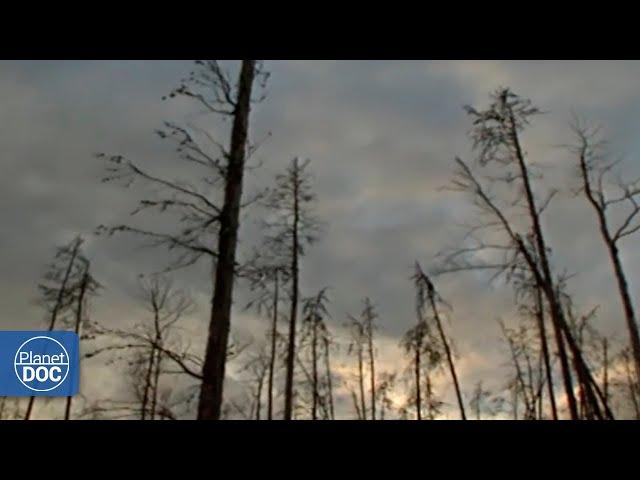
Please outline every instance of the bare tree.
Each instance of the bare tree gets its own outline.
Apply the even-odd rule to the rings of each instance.
[[[412,394],[417,420],[422,420],[422,410],[423,404],[421,387],[423,371],[423,362],[422,357],[424,353],[425,345],[429,334],[428,327],[425,321],[420,320],[417,325],[408,331],[403,338],[401,342],[402,347],[411,358],[410,367],[413,378],[413,394]]]
[[[334,392],[333,391],[333,374],[331,366],[330,354],[334,344],[333,338],[328,329],[323,336],[322,340],[324,355],[326,386],[327,391],[326,394],[328,405],[328,409],[329,419],[335,420]]]
[[[319,407],[325,411],[325,419],[330,415],[328,408],[332,393],[329,389],[331,384],[330,373],[330,366],[326,362],[327,376],[323,382],[320,374],[322,355],[321,349],[324,343],[325,351],[325,361],[328,362],[328,347],[329,333],[325,320],[329,315],[327,307],[328,300],[326,287],[315,295],[303,300],[302,315],[302,332],[300,341],[301,349],[308,350],[311,364],[310,384],[311,392],[311,420],[317,420]]]
[[[96,322],[89,323],[91,334],[86,335],[87,340],[95,340],[98,336],[103,345],[97,345],[83,357],[90,358],[116,353],[116,360],[124,359],[130,367],[130,373],[138,403],[130,406],[142,420],[155,419],[159,416],[173,416],[168,397],[161,402],[162,389],[161,381],[165,376],[179,374],[187,376],[197,381],[201,381],[201,373],[202,359],[189,351],[191,346],[182,339],[180,320],[193,311],[193,302],[185,292],[174,288],[171,279],[162,275],[153,275],[149,277],[140,276],[140,292],[148,316],[142,323],[137,323],[130,329],[115,329],[106,327]],[[126,404],[114,405],[123,410]]]
[[[417,295],[418,309],[422,318],[429,319],[434,323],[438,333],[440,342],[444,352],[455,391],[462,421],[466,419],[463,399],[458,379],[453,360],[453,354],[443,327],[440,312],[440,305],[446,305],[436,291],[434,285],[430,279],[423,271],[419,264],[416,263],[413,279],[415,283],[416,291]],[[431,315],[425,314],[428,307],[431,311]]]
[[[372,420],[376,420],[376,388],[375,365],[374,333],[375,327],[374,322],[379,317],[370,299],[367,297],[364,301],[364,307],[361,316],[364,323],[365,331],[367,339],[367,351],[369,363],[370,383],[370,395],[371,417]]]
[[[599,129],[586,126],[576,118],[573,128],[578,140],[572,150],[576,154],[581,185],[576,193],[584,195],[596,214],[601,235],[607,249],[614,273],[625,317],[631,351],[633,355],[637,382],[640,382],[640,335],[626,274],[620,256],[619,245],[620,241],[640,230],[640,179],[633,181],[624,181],[620,175],[613,187],[618,191],[612,194],[608,192],[605,182],[618,162],[607,162],[604,153],[604,143],[599,137]],[[610,210],[627,205],[627,210],[617,226],[613,226],[609,216]]]
[[[98,232],[114,233],[126,232],[138,235],[149,240],[152,246],[160,246],[179,253],[177,258],[168,268],[178,268],[192,265],[204,257],[209,259],[215,272],[212,277],[213,287],[210,321],[202,372],[201,392],[198,409],[198,419],[208,420],[220,418],[230,325],[234,281],[236,274],[236,255],[238,240],[239,216],[242,205],[243,179],[247,159],[256,148],[248,144],[249,121],[254,83],[260,80],[264,86],[267,76],[262,70],[261,63],[254,60],[242,60],[236,83],[231,80],[230,75],[217,61],[197,61],[197,68],[178,88],[171,92],[170,97],[184,97],[193,100],[207,112],[231,119],[232,124],[228,149],[212,137],[209,132],[193,125],[185,127],[170,123],[158,133],[160,137],[175,140],[181,161],[202,170],[201,180],[206,189],[199,189],[187,182],[166,179],[149,172],[132,161],[120,155],[98,155],[108,160],[110,166],[104,182],[120,180],[129,186],[138,180],[163,191],[160,198],[144,199],[133,213],[151,209],[179,214],[180,231],[167,233],[148,230],[128,225],[98,228]],[[219,187],[222,192],[221,206],[205,191]]]
[[[267,243],[273,253],[288,260],[288,275],[290,279],[290,307],[288,341],[286,365],[284,419],[291,420],[293,411],[293,388],[296,359],[296,334],[299,298],[300,258],[305,255],[307,247],[315,241],[321,225],[313,215],[312,208],[316,198],[312,188],[312,176],[307,171],[310,161],[300,162],[298,158],[294,158],[284,173],[276,176],[276,186],[269,194],[266,204],[274,218],[266,224],[268,228]]]
[[[247,304],[247,308],[255,307],[259,314],[269,314],[271,322],[268,335],[268,341],[270,346],[269,355],[269,363],[267,383],[267,419],[272,420],[274,416],[274,396],[276,365],[278,357],[278,345],[281,338],[278,328],[280,316],[279,310],[281,299],[280,291],[281,285],[287,281],[287,267],[271,259],[260,263],[260,257],[256,257],[253,267],[244,274],[251,280],[250,285],[256,296]]]
[[[514,274],[524,275],[524,271],[529,271],[544,294],[548,304],[556,341],[566,395],[572,420],[578,418],[577,404],[574,396],[567,346],[570,352],[578,381],[583,387],[591,408],[597,418],[612,417],[610,410],[605,407],[603,412],[598,401],[602,399],[602,394],[593,377],[566,322],[562,306],[558,296],[556,281],[552,273],[549,257],[549,249],[542,230],[540,218],[542,213],[548,206],[555,192],[551,192],[542,202],[538,203],[534,194],[531,169],[520,141],[520,133],[529,123],[530,117],[540,112],[528,102],[506,89],[501,89],[492,96],[493,103],[485,110],[479,111],[467,106],[467,110],[474,120],[472,135],[475,149],[478,153],[477,159],[481,166],[496,165],[499,171],[497,175],[487,177],[490,184],[509,190],[516,186],[515,199],[510,199],[506,207],[501,207],[464,162],[456,159],[459,168],[452,187],[456,190],[471,193],[475,204],[490,220],[471,228],[469,235],[478,244],[447,254],[443,262],[448,265],[439,272],[475,269],[495,270],[495,277],[505,273],[508,280],[512,279]],[[517,232],[517,226],[508,217],[505,210],[510,207],[524,213],[528,218],[527,234],[523,235]],[[491,228],[496,229],[505,235],[507,241],[503,243],[480,241],[474,238],[474,234]],[[501,254],[501,258],[496,263],[471,261],[468,257],[480,251]]]
[[[356,409],[358,419],[367,420],[367,410],[365,396],[365,375],[364,370],[366,346],[368,342],[367,338],[366,327],[363,320],[348,315],[349,322],[348,324],[351,337],[348,345],[347,354],[356,356],[357,362],[357,375],[358,395],[352,390],[352,395]]]
[[[541,369],[535,369],[535,358],[539,356],[536,351],[536,340],[537,334],[532,326],[523,322],[516,329],[508,328],[503,321],[499,321],[503,336],[508,346],[513,374],[511,385],[517,398],[523,401],[525,419],[534,420],[541,417],[538,407],[543,391],[544,379]]]
[[[75,298],[85,272],[84,267],[87,261],[83,256],[81,250],[83,239],[78,235],[69,243],[57,249],[54,260],[49,266],[42,281],[37,285],[41,295],[40,302],[48,314],[48,331],[53,331],[60,324],[60,319],[71,313]],[[26,409],[24,419],[29,420],[32,414],[35,397],[30,397]]]
[[[249,379],[250,386],[249,390],[250,404],[249,413],[245,416],[249,419],[261,420],[263,407],[263,396],[265,384],[268,375],[270,362],[269,353],[266,344],[262,344],[257,350],[257,352],[251,355],[240,372],[248,372],[250,376]]]
[[[85,328],[90,327],[89,316],[88,318],[89,302],[90,298],[96,296],[102,287],[98,281],[93,277],[90,271],[90,263],[85,257],[80,254],[77,258],[82,265],[83,270],[78,285],[72,286],[71,291],[76,292],[75,307],[75,320],[73,325],[75,334],[79,336],[79,342],[82,338],[81,333],[81,329],[84,324]],[[71,414],[72,398],[70,395],[66,400],[64,420],[69,420]]]

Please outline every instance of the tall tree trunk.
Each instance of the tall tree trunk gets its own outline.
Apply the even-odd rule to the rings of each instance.
[[[620,261],[618,248],[614,242],[609,242],[609,248],[610,256],[613,264],[620,294],[623,304],[626,322],[630,340],[636,374],[636,383],[640,382],[640,337],[633,307],[626,278]]]
[[[162,358],[162,351],[157,348],[156,355],[153,385],[151,403],[151,420],[155,420],[155,418],[157,411],[157,403],[159,388],[159,382],[161,370]]]
[[[154,344],[151,348],[150,354],[145,375],[145,382],[142,401],[141,408],[141,420],[145,420],[147,416],[148,403],[149,399],[149,394],[151,389],[151,385],[153,372],[155,353],[156,348]]]
[[[312,333],[312,387],[313,391],[312,408],[312,420],[317,420],[318,397],[318,373],[317,350],[317,323],[316,319],[313,320]]]
[[[262,400],[262,393],[264,385],[264,370],[261,370],[260,375],[258,380],[258,384],[256,396],[256,420],[261,420]]]
[[[583,179],[583,184],[586,196],[596,212],[598,218],[600,231],[608,251],[616,279],[620,296],[622,303],[633,356],[636,376],[636,382],[640,384],[640,335],[625,273],[621,263],[616,239],[612,237],[603,205],[598,202],[592,189],[585,156],[581,154],[580,159],[580,168]]]
[[[420,351],[421,345],[417,345],[415,352],[415,380],[416,394],[415,398],[416,412],[416,420],[422,420],[422,415],[421,382],[421,353]]]
[[[79,335],[82,321],[83,307],[84,300],[89,279],[89,275],[88,271],[89,267],[87,266],[84,272],[77,302],[77,306],[75,326],[74,331],[76,335]],[[70,420],[70,415],[72,402],[72,398],[70,395],[66,400],[65,416],[64,417],[65,420]]]
[[[273,316],[271,334],[271,346],[269,367],[268,380],[268,407],[267,415],[269,420],[273,420],[273,391],[275,364],[276,360],[277,334],[277,327],[279,296],[279,273],[277,269],[275,270],[274,287]]]
[[[325,364],[327,383],[328,396],[330,419],[335,420],[334,404],[333,395],[332,375],[330,365],[330,343],[329,339],[326,335],[323,339],[324,346],[325,352]]]
[[[608,349],[608,342],[606,338],[603,338],[603,393],[604,397],[605,405],[609,406],[609,371],[608,373],[609,368]]]
[[[545,326],[544,323],[544,306],[541,289],[536,286],[536,317],[544,364],[551,410],[553,420],[558,420],[558,416],[554,390],[553,377],[549,352]]]
[[[141,419],[144,420],[147,418],[147,413],[150,393],[152,389],[153,373],[154,369],[157,344],[157,327],[159,320],[159,313],[155,301],[155,296],[152,299],[152,305],[154,309],[154,328],[156,328],[156,341],[152,346],[145,376],[145,384],[142,402],[141,415]]]
[[[291,420],[292,416],[293,402],[293,386],[295,362],[296,336],[296,328],[299,292],[299,266],[298,262],[299,246],[299,220],[300,222],[298,180],[297,176],[298,170],[298,158],[294,159],[294,171],[296,176],[293,183],[294,187],[293,199],[294,201],[292,235],[291,282],[291,298],[289,328],[286,372],[285,395],[285,403],[284,420]]]
[[[201,386],[197,418],[203,420],[220,420],[223,392],[232,302],[236,254],[247,139],[248,135],[251,95],[255,74],[255,60],[243,60],[239,75],[237,95],[233,118],[233,122],[225,183],[224,203],[220,215],[220,227],[218,241],[218,255],[215,268],[215,279],[211,313],[211,318],[202,373],[203,378]]]
[[[547,249],[542,232],[539,216],[530,182],[528,169],[525,162],[514,120],[513,113],[509,108],[510,131],[517,161],[520,171],[536,244],[537,256],[539,258],[545,284],[544,289],[550,307],[552,322],[554,329],[565,389],[571,417],[574,420],[578,418],[577,406],[574,394],[568,360],[564,344],[562,340],[561,325],[563,321],[560,304],[556,297],[553,287],[553,279],[547,255]]]
[[[369,319],[368,324],[368,350],[370,365],[370,387],[371,409],[371,416],[372,420],[376,420],[376,400],[375,377],[375,360],[374,356],[373,335],[373,324],[372,326],[373,319]]]
[[[364,381],[364,370],[363,351],[362,346],[360,343],[358,346],[358,375],[360,396],[360,400],[362,416],[363,421],[367,419],[366,410],[365,396]]]
[[[62,301],[72,269],[78,254],[81,242],[77,240],[72,251],[72,255],[64,275],[52,313],[49,326],[48,331],[53,331],[56,323],[59,312],[62,307]],[[35,399],[32,395],[29,399],[25,415],[24,420],[29,420],[31,416]]]
[[[451,350],[444,331],[442,325],[435,298],[435,292],[433,288],[429,288],[428,295],[429,295],[429,299],[440,338],[444,348],[447,361],[454,386],[462,420],[466,420],[466,416],[461,392],[458,380],[453,361]]]

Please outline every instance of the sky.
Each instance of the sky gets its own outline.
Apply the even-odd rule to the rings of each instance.
[[[568,285],[582,313],[599,306],[595,325],[604,332],[626,342],[624,323],[608,260],[593,214],[583,198],[571,195],[577,185],[570,156],[562,146],[572,141],[569,123],[574,112],[602,125],[612,156],[621,156],[626,179],[640,175],[640,136],[640,63],[609,61],[265,61],[270,76],[266,100],[253,109],[251,139],[265,140],[253,159],[262,166],[247,173],[247,193],[268,185],[293,157],[310,158],[317,198],[316,214],[325,222],[325,231],[301,262],[301,292],[306,297],[327,285],[331,301],[331,328],[346,341],[344,327],[347,313],[358,314],[364,297],[370,297],[380,313],[377,335],[379,371],[401,371],[408,364],[397,343],[415,321],[411,268],[416,260],[429,270],[439,250],[461,243],[464,230],[460,224],[473,218],[474,211],[463,196],[441,189],[451,181],[455,156],[471,159],[470,123],[464,105],[487,106],[489,93],[502,86],[530,99],[544,111],[522,137],[530,159],[542,167],[541,191],[555,187],[561,191],[549,208],[544,227],[553,248],[554,269],[575,274]],[[137,285],[138,274],[152,272],[166,263],[166,251],[142,249],[134,237],[97,238],[92,233],[98,225],[126,223],[140,193],[100,182],[104,165],[93,156],[98,152],[122,154],[171,179],[188,175],[168,144],[153,134],[166,121],[200,121],[205,114],[196,104],[160,100],[194,68],[191,61],[1,61],[0,66],[0,160],[4,173],[0,178],[2,234],[0,238],[0,329],[44,329],[46,315],[37,304],[37,284],[56,248],[79,233],[86,237],[86,252],[105,291],[92,303],[92,319],[122,329],[146,318]],[[511,289],[474,272],[437,278],[439,292],[454,307],[445,324],[460,356],[456,361],[464,394],[469,395],[478,380],[494,390],[504,386],[508,355],[496,319],[516,325]],[[209,266],[204,264],[175,274],[174,283],[191,293],[197,306],[183,323],[197,353],[208,328]],[[125,366],[96,359],[84,363],[81,392],[90,401],[127,398],[129,388]],[[238,284],[231,327],[238,338],[262,342],[269,321],[242,307],[250,297],[245,285]],[[246,210],[240,234],[241,254],[260,242],[259,211]],[[640,257],[631,237],[621,246],[633,296],[637,293]],[[446,405],[443,417],[456,418],[453,391],[445,376],[436,386]],[[228,396],[242,395],[245,385],[239,368],[231,366],[227,380]],[[338,416],[348,419],[354,415],[344,386],[338,388]],[[352,382],[353,360],[341,355],[338,367],[345,382]],[[224,142],[228,134],[224,125],[212,123],[212,134]],[[42,417],[57,416],[55,401],[36,413]]]

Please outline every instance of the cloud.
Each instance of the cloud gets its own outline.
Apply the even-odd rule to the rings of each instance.
[[[469,123],[461,107],[466,103],[485,104],[488,92],[507,84],[550,112],[538,118],[525,137],[527,152],[544,166],[545,182],[566,189],[571,183],[571,161],[557,146],[568,141],[566,123],[573,108],[604,123],[617,152],[627,154],[629,171],[640,175],[640,165],[632,159],[638,150],[640,92],[637,88],[639,62],[360,62],[276,61],[266,63],[272,74],[268,100],[255,108],[252,126],[254,139],[273,133],[255,156],[265,165],[247,175],[248,192],[268,184],[293,156],[311,157],[318,199],[317,213],[328,223],[324,236],[302,261],[302,289],[305,296],[324,286],[331,286],[333,327],[338,330],[347,312],[356,313],[364,296],[370,296],[380,308],[381,369],[401,369],[404,360],[397,348],[399,338],[414,322],[414,293],[409,279],[415,259],[430,267],[436,252],[460,240],[462,231],[457,224],[472,213],[462,197],[438,190],[450,180],[453,156],[470,157]],[[102,166],[92,155],[99,151],[125,154],[172,178],[188,175],[169,148],[152,134],[163,120],[203,120],[198,111],[183,103],[159,100],[192,68],[188,62],[4,62],[0,63],[0,91],[6,101],[0,113],[3,175],[0,181],[3,201],[0,206],[3,234],[0,238],[2,328],[35,328],[42,325],[43,314],[34,304],[36,282],[57,246],[78,231],[89,235],[98,224],[128,221],[137,193],[99,183]],[[569,286],[584,309],[601,304],[598,326],[622,339],[626,338],[608,262],[591,212],[581,199],[562,194],[554,202],[544,223],[554,250],[554,265],[578,274]],[[497,389],[505,374],[496,317],[515,318],[509,289],[488,286],[484,275],[469,274],[438,279],[440,291],[454,307],[450,328],[458,346],[461,381],[467,393],[480,378]],[[87,248],[106,291],[93,307],[96,320],[122,327],[144,318],[134,291],[136,274],[154,270],[166,260],[166,252],[141,250],[135,238],[123,237],[111,239],[92,238]],[[210,265],[204,264],[175,276],[198,299],[199,313],[189,320],[197,345],[202,345],[208,322],[207,305],[210,295]],[[245,285],[238,286],[233,325],[238,335],[259,339],[264,333],[264,321],[241,309],[249,295]],[[117,397],[124,394],[122,369],[104,368],[85,384],[91,396]],[[259,210],[246,213],[241,233],[243,254],[259,241]],[[631,280],[640,274],[640,259],[630,239],[623,252]],[[237,369],[230,368],[230,388],[240,391],[243,384]],[[350,416],[350,399],[341,400],[342,415]],[[214,124],[215,133],[224,141],[225,126]],[[151,225],[163,227],[162,219],[146,219]],[[442,385],[443,392],[452,401],[450,389]]]

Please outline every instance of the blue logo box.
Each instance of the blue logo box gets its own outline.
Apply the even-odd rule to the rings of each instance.
[[[45,396],[50,397],[65,397],[77,394],[79,386],[79,339],[75,333],[63,331],[0,331],[0,396],[15,397]]]

